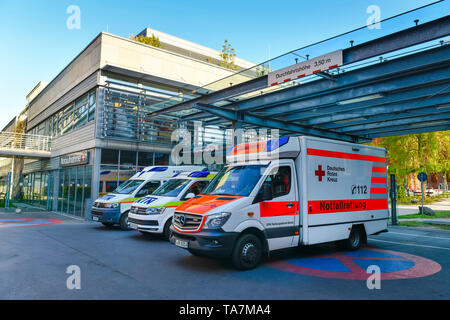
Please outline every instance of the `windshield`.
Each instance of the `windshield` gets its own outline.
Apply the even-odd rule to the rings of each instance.
[[[156,188],[155,192],[151,195],[158,196],[177,197],[179,194],[189,182],[191,180],[185,179],[171,179],[173,180],[169,180],[157,189]]]
[[[112,193],[121,194],[130,194],[134,192],[145,180],[127,180],[116,188]]]
[[[202,194],[219,195],[248,196],[260,179],[267,165],[247,165],[243,166],[232,166],[223,168],[211,182],[207,187]]]

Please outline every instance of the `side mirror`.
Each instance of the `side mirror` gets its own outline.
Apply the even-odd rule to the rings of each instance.
[[[196,195],[193,193],[189,193],[183,198],[187,199],[191,199],[195,197]]]

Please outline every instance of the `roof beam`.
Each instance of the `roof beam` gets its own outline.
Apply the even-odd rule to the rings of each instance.
[[[421,127],[415,126],[417,127],[412,127],[411,125],[407,125],[399,128],[385,129],[385,131],[381,131],[369,133],[368,136],[371,138],[384,137],[402,135],[411,134],[415,134],[427,132],[442,131],[450,130],[450,121],[441,124],[431,125],[423,124],[425,125]]]
[[[450,45],[440,47],[397,59],[375,64],[368,67],[337,75],[334,81],[324,80],[318,80],[271,93],[232,104],[233,107],[241,111],[249,110],[253,111],[263,109],[269,109],[267,114],[286,112],[295,112],[297,107],[303,110],[308,106],[304,105],[305,101],[315,98],[319,101],[322,96],[356,87],[371,86],[375,83],[379,83],[387,79],[392,80],[397,77],[408,77],[412,74],[419,74],[431,69],[438,69],[450,64]],[[308,107],[316,107],[325,103],[315,103]],[[353,96],[358,97],[355,93]]]
[[[206,105],[198,103],[193,106],[200,110],[208,112],[222,118],[225,118],[234,121],[238,121],[262,127],[280,129],[293,132],[299,134],[318,136],[334,139],[355,142],[366,139],[366,137],[362,137],[346,134],[342,134],[327,130],[323,130],[276,120],[247,114],[225,109],[211,105]]]
[[[290,121],[303,120],[305,124],[312,125],[325,124],[330,122],[349,119],[353,118],[352,114],[357,114],[356,118],[362,115],[369,115],[373,112],[378,113],[383,112],[397,112],[405,110],[403,105],[408,104],[408,109],[414,109],[412,102],[421,99],[428,99],[431,97],[437,97],[450,94],[450,89],[449,84],[445,83],[432,86],[426,86],[418,88],[414,90],[407,90],[391,93],[381,98],[370,101],[359,102],[345,105],[331,104],[328,106],[316,110],[304,111],[299,113],[288,115],[282,118],[283,120]],[[389,105],[391,109],[383,107]],[[374,112],[371,108],[377,108]],[[397,105],[402,105],[398,109]],[[330,127],[332,128],[332,123]]]
[[[446,120],[450,121],[450,111],[445,113],[440,113],[428,115],[413,115],[409,117],[401,119],[388,120],[384,121],[380,121],[373,123],[365,124],[341,129],[339,132],[345,132],[349,133],[350,132],[354,133],[357,132],[359,133],[374,129],[378,130],[386,127],[395,128],[397,126],[403,125],[418,124],[433,121],[441,120],[445,121]]]
[[[447,16],[428,22],[376,39],[349,48],[343,49],[343,58],[344,64],[348,64],[384,54],[390,52],[440,38],[450,34],[450,16]],[[195,103],[211,104],[221,100],[227,99],[267,87],[267,75],[266,75],[212,93],[206,96],[198,98],[150,113],[152,115],[157,115],[180,110],[193,108]]]

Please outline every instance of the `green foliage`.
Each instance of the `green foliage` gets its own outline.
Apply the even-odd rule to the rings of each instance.
[[[402,186],[397,186],[397,197],[399,201],[406,200],[407,197],[405,188]]]
[[[222,60],[220,62],[220,66],[233,70],[238,70],[238,68],[235,64],[234,60],[236,55],[234,48],[231,45],[227,40],[225,40],[223,45],[222,46],[222,52],[221,50],[220,56]]]
[[[445,181],[447,175],[450,174],[450,162],[449,158],[450,152],[450,131],[442,131],[440,132],[433,132],[400,136],[386,137],[381,139],[381,141],[376,141],[372,144],[386,148],[388,153],[388,168],[389,174],[396,174],[399,184],[405,184],[407,177],[411,174],[416,174],[422,171],[429,174],[436,173],[441,173]]]
[[[152,35],[151,37],[143,36],[142,35],[137,37],[130,35],[129,39],[133,40],[149,45],[159,48],[163,49],[163,47],[158,37],[153,34]]]

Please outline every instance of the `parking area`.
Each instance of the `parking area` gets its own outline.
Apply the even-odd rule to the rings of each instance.
[[[450,278],[447,270],[450,266],[450,233],[446,231],[391,227],[388,233],[368,237],[368,246],[357,252],[340,252],[332,244],[300,248],[278,252],[257,269],[243,272],[232,269],[228,263],[204,258],[195,257],[155,236],[147,236],[135,231],[122,231],[117,228],[107,228],[100,224],[76,220],[51,213],[2,213],[0,217],[0,299],[450,299]],[[66,284],[69,275],[66,271],[70,265],[79,266],[81,273],[81,289],[68,290]],[[365,271],[375,264],[381,271],[381,289],[368,289],[366,280],[370,275]]]

